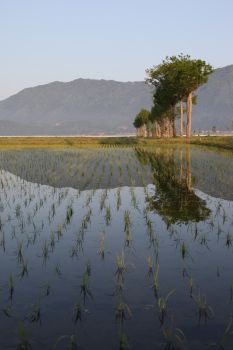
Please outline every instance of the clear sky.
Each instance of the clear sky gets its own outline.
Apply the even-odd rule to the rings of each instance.
[[[145,76],[145,69],[157,64],[168,55],[183,53],[206,60],[217,68],[233,63],[233,0],[84,0],[0,0],[0,100],[26,87],[47,83],[56,80],[67,81],[79,78],[113,79],[123,81],[143,80]]]

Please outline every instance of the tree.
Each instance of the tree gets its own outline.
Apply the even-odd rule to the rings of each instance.
[[[149,136],[149,130],[150,118],[149,120],[150,113],[151,112],[146,109],[141,109],[141,111],[137,114],[133,123],[133,124],[137,131],[137,136],[146,137],[144,136]]]
[[[178,103],[180,104],[180,134],[183,135],[183,102],[187,101],[187,113],[186,134],[187,138],[191,136],[191,123],[192,115],[193,93],[199,86],[207,82],[209,74],[213,71],[213,68],[203,60],[192,60],[189,55],[182,55],[167,57],[161,64],[153,67],[147,71],[148,78],[147,82],[155,87],[154,97],[154,101],[156,113],[156,117],[160,116],[160,119],[164,113],[169,111],[173,111]],[[174,122],[175,112],[171,113],[171,121]]]

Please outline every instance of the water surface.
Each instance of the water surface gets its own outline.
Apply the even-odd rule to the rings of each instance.
[[[38,150],[0,151],[0,263],[1,267],[0,282],[0,330],[0,349],[143,349],[208,349],[212,346],[216,348],[232,349],[233,343],[231,321],[233,301],[233,158],[231,154],[196,148],[113,148],[54,151]]]

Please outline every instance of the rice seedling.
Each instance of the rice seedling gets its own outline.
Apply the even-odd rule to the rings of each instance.
[[[148,256],[147,260],[148,266],[148,275],[151,276],[153,272],[153,260],[151,256]]]
[[[168,305],[168,300],[175,292],[175,290],[171,290],[166,296],[167,297],[158,297],[157,301],[157,305],[159,310],[159,316],[160,324],[163,325],[164,323],[165,318],[167,313]]]
[[[117,190],[117,203],[116,208],[117,206],[117,210],[118,212],[120,208],[122,203],[121,196],[121,190],[119,187]]]
[[[29,334],[24,325],[23,321],[18,321],[18,337],[19,341],[17,346],[17,350],[31,350],[32,348],[30,341]]]
[[[69,225],[71,221],[71,219],[73,215],[73,210],[72,206],[68,206],[66,213],[66,219],[65,221],[67,225]]]
[[[190,296],[194,295],[193,294],[194,284],[193,278],[191,277],[189,277],[188,284],[188,288]]]
[[[182,242],[181,249],[182,260],[183,259],[185,259],[187,257],[188,253],[188,248],[186,244],[184,243],[186,242]]]
[[[49,243],[45,240],[42,246],[42,257],[45,264],[49,256]]]
[[[228,248],[232,246],[233,238],[233,236],[229,231],[226,236],[226,240],[225,244]]]
[[[127,229],[125,231],[125,246],[128,247],[131,245],[133,238],[132,240],[132,235],[129,227],[127,227]]]
[[[131,227],[131,223],[129,210],[128,212],[127,209],[124,213],[124,231],[125,231]]]
[[[117,303],[116,309],[115,312],[115,318],[116,322],[123,324],[122,323],[128,318],[126,317],[131,317],[132,315],[131,311],[128,305],[121,300],[123,299],[120,298]]]
[[[199,324],[203,318],[205,322],[209,319],[210,319],[214,317],[214,313],[213,310],[208,304],[205,296],[200,294],[200,290],[199,293],[196,295],[192,295],[193,300],[194,300],[197,307],[198,320]]]
[[[84,272],[84,274],[81,280],[80,287],[81,295],[83,295],[84,305],[86,300],[86,299],[88,296],[92,298],[92,294],[89,287],[89,277],[86,272],[85,274]]]
[[[55,246],[55,235],[53,231],[51,231],[50,236],[50,245],[52,252]]]
[[[62,225],[60,224],[59,223],[57,230],[57,236],[58,240],[62,237],[63,233]]]
[[[82,306],[80,302],[76,302],[73,309],[73,321],[75,324],[79,321],[80,322],[82,322],[83,318],[83,310]]]
[[[17,219],[20,217],[21,213],[21,206],[18,204],[15,209],[15,215]]]
[[[123,251],[122,253],[116,256],[116,275],[118,278],[123,275],[126,269],[124,253]]]
[[[85,272],[88,277],[92,276],[91,275],[91,266],[90,262],[87,262],[86,267],[86,271]]]
[[[119,350],[125,350],[130,349],[130,346],[127,335],[123,332],[121,330],[119,337]]]
[[[14,281],[12,275],[10,275],[8,282],[7,286],[8,284],[9,297],[11,301],[12,301],[15,289],[15,286]]]
[[[103,232],[101,236],[100,243],[100,247],[98,253],[101,257],[103,260],[105,256],[105,232]]]
[[[56,264],[54,272],[58,277],[61,277],[62,276],[62,272],[60,266],[60,264]]]
[[[37,322],[41,323],[41,311],[40,304],[38,303],[31,305],[31,310],[27,318],[30,321],[28,322],[35,323],[39,323]]]
[[[184,333],[180,329],[164,328],[163,327],[162,332],[164,340],[164,346],[165,344],[164,350],[173,350],[184,349],[184,345],[185,339]]]
[[[12,308],[10,307],[8,308],[4,308],[1,310],[6,317],[11,318],[13,316],[12,313]]]
[[[51,292],[51,287],[50,283],[48,283],[44,284],[41,288],[42,288],[42,296],[45,297],[49,296]]]
[[[22,260],[24,261],[21,262],[20,269],[19,278],[21,279],[26,276],[28,276],[28,265],[27,261]]]
[[[68,344],[67,345],[65,349],[63,344],[63,349],[70,350],[77,350],[77,343],[75,335],[70,335],[72,336],[67,335],[63,335],[58,338],[53,347],[52,350],[57,350],[55,349],[60,348],[60,343],[64,343],[63,342],[64,340],[68,340]]]
[[[211,343],[210,346],[213,347],[224,350],[225,349],[227,349],[228,348],[224,346],[230,341],[231,338],[232,340],[233,332],[233,320],[232,315],[223,333],[218,341],[214,343]]]
[[[152,287],[154,292],[155,297],[157,298],[158,296],[158,291],[159,283],[158,279],[159,275],[159,265],[157,265],[156,268],[155,272],[153,274],[153,283]]]
[[[23,243],[22,242],[18,242],[16,252],[17,260],[20,264],[23,260],[23,255],[22,251],[23,247]]]
[[[110,224],[111,218],[111,211],[110,207],[106,207],[105,217],[105,221],[107,226]]]

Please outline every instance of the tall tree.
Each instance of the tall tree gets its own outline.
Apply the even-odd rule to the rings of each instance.
[[[187,113],[186,134],[187,138],[191,136],[192,107],[193,101],[193,92],[201,85],[207,82],[209,74],[213,71],[213,67],[202,60],[191,59],[189,55],[179,54],[181,55],[168,57],[159,65],[153,67],[147,71],[148,78],[147,82],[155,87],[154,100],[155,105],[160,105],[160,111],[167,111],[173,109],[177,103],[180,103],[180,120],[181,118],[180,127],[180,134],[183,134],[183,101],[187,100]],[[157,106],[156,109],[158,111]]]

